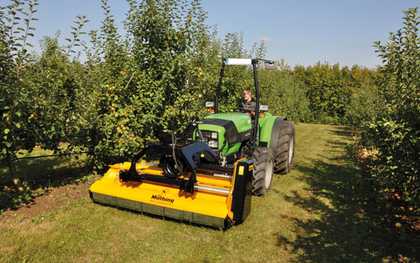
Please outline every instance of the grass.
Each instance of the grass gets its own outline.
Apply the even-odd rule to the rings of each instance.
[[[63,187],[79,187],[81,194],[57,205],[54,200],[59,200],[60,191],[52,191],[47,199],[51,206],[34,214],[19,210],[0,215],[0,262],[160,262],[303,262],[307,261],[322,262],[369,262],[395,259],[401,253],[415,259],[417,239],[396,239],[386,231],[370,201],[364,194],[359,172],[346,155],[351,138],[345,128],[335,126],[300,124],[297,129],[295,168],[289,175],[275,177],[271,191],[265,197],[252,199],[252,213],[245,222],[224,232],[156,218],[93,204],[89,199],[86,191],[88,184],[76,186],[69,185]]]
[[[54,156],[52,151],[44,150],[36,147],[32,152],[22,151],[18,153],[18,159],[14,164],[14,169],[16,169],[16,174],[12,175],[7,165],[0,165],[0,212],[6,209],[19,207],[23,204],[30,202],[36,197],[45,193],[54,188],[84,180],[89,174],[85,168],[86,155],[72,155]]]

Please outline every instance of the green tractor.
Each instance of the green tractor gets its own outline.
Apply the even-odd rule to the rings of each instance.
[[[214,112],[193,126],[191,139],[182,143],[176,137],[174,133],[161,139],[159,144],[152,144],[142,149],[128,162],[111,165],[108,171],[88,189],[94,202],[179,220],[219,228],[225,228],[244,222],[251,210],[251,195],[263,196],[272,184],[273,172],[288,173],[292,165],[294,150],[295,131],[292,123],[267,112],[268,107],[260,104],[260,93],[256,67],[260,63],[270,63],[270,61],[258,59],[225,59],[223,63],[215,100],[206,104]],[[245,65],[252,66],[255,86],[256,101],[241,112],[233,112],[223,113],[219,112],[218,102],[225,66],[230,65]]]
[[[273,64],[273,61],[261,59],[237,59],[229,58],[223,60],[218,84],[216,90],[215,102],[208,101],[205,105],[214,113],[207,116],[204,120],[199,123],[198,128],[204,141],[215,151],[219,153],[222,161],[222,165],[228,165],[242,157],[252,158],[255,162],[255,167],[252,180],[252,190],[253,194],[259,196],[264,195],[271,185],[274,171],[276,173],[287,174],[292,167],[294,155],[295,131],[293,123],[281,117],[272,115],[268,111],[268,105],[260,105],[260,91],[257,67],[259,63]],[[243,107],[236,112],[219,112],[219,102],[225,67],[230,65],[236,65],[251,66],[253,71],[255,94],[254,109]]]

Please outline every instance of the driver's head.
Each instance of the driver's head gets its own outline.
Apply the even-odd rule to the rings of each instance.
[[[252,101],[252,94],[251,90],[247,89],[243,91],[243,98],[244,102],[247,102],[248,103]]]

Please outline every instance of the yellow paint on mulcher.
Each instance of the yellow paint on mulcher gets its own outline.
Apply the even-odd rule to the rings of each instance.
[[[197,186],[217,187],[228,191],[227,195],[206,192],[198,190],[191,194],[183,193],[179,188],[147,181],[139,182],[124,182],[119,179],[119,174],[121,170],[128,170],[130,166],[129,162],[124,163],[112,165],[102,178],[92,184],[89,190],[94,201],[101,203],[158,215],[177,219],[193,223],[204,224],[219,228],[223,228],[227,220],[233,220],[233,215],[231,211],[234,176],[230,178],[220,178],[204,174],[197,174]],[[161,169],[153,164],[142,161],[136,165],[137,172],[164,176]]]

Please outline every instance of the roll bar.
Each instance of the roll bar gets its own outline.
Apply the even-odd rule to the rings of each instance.
[[[255,90],[256,101],[255,118],[252,136],[252,144],[257,145],[259,135],[258,134],[259,123],[260,101],[260,90],[257,69],[258,63],[263,62],[261,63],[268,64],[274,64],[274,61],[270,60],[263,59],[257,58],[252,59],[236,58],[222,58],[222,64],[220,72],[219,80],[216,88],[215,109],[216,114],[219,110],[219,98],[221,94],[222,81],[224,76],[225,66],[229,65],[252,66],[254,82]]]

